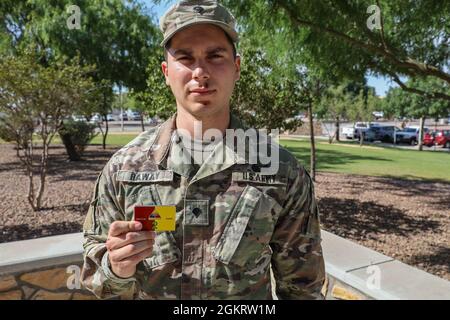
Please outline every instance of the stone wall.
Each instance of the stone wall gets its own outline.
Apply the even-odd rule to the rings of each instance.
[[[407,265],[374,251],[322,230],[322,239],[327,277],[322,293],[330,300],[398,299],[450,299],[450,282]],[[89,292],[82,289],[79,282],[82,260],[82,234],[78,233],[0,244],[0,300],[12,299],[17,300],[76,300],[97,299]]]
[[[335,278],[328,274],[327,273],[327,278],[323,288],[322,292],[327,300],[371,300],[373,299],[359,291],[347,284]]]
[[[291,135],[300,135],[309,136],[310,134],[310,127],[309,122],[305,121],[300,127],[298,127],[294,130],[288,130],[284,132],[284,134]],[[321,123],[317,122],[314,122],[314,134],[317,135],[322,135],[327,133],[325,132],[324,134],[323,129]]]
[[[67,265],[62,265],[49,268],[43,268],[27,272],[0,276],[0,300],[98,300],[95,296],[88,291],[81,288],[77,290],[76,285],[77,270],[81,270],[81,262],[77,264]],[[322,291],[327,300],[361,300],[370,299],[366,295],[327,274],[327,278]]]
[[[81,270],[81,262],[77,264],[62,265],[37,269],[19,273],[14,273],[7,275],[0,276],[0,300],[97,300],[95,296],[86,290],[81,289],[77,282],[78,270]]]

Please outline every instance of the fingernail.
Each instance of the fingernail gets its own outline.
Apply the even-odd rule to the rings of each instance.
[[[141,230],[142,228],[142,224],[140,222],[136,222],[135,224],[135,228],[138,230]]]

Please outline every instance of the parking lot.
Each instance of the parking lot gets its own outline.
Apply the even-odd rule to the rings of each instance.
[[[108,124],[110,133],[120,133],[122,132],[139,134],[142,131],[141,121],[123,121],[123,129],[121,121],[114,120],[116,121],[109,121]],[[409,150],[418,150],[418,145],[411,145],[407,143],[397,143],[395,146],[393,143],[389,143],[378,141],[369,142],[364,140],[364,144],[390,148],[395,148]],[[322,131],[317,133],[316,139],[321,139],[328,140],[328,132],[333,132],[334,128],[334,123],[324,123]],[[340,139],[341,143],[346,143],[358,145],[360,140],[351,139],[347,139],[342,132],[343,128],[354,125],[352,123],[340,123],[341,130]],[[439,146],[430,146],[423,145],[423,151],[450,152],[450,149]],[[445,126],[441,125],[435,126],[434,122],[426,122],[426,127],[434,131],[436,127],[439,130],[450,130],[450,126],[446,125]],[[399,126],[399,122],[387,121],[377,123],[379,123],[384,126],[392,126],[394,125]],[[151,124],[147,121],[144,121],[144,127],[146,131],[155,126],[155,124]],[[308,136],[302,135],[295,135],[295,137],[308,138]],[[413,126],[418,125],[418,122],[412,122],[408,125]],[[105,126],[103,123],[102,127],[104,130]],[[101,130],[97,129],[98,133]]]
[[[346,122],[340,124],[340,141],[343,142],[358,144],[360,128],[364,139],[364,144],[373,144],[382,147],[393,147],[403,149],[415,150],[419,148],[417,144],[420,124],[419,121],[411,121],[403,123],[404,128],[402,130],[402,123],[398,121],[376,121],[369,124],[361,122],[352,123]],[[423,150],[429,151],[450,152],[450,125],[445,121],[436,122],[433,120],[426,120],[424,125],[423,142]],[[322,137],[326,138],[335,131],[335,123],[322,123]],[[353,135],[353,139],[349,137],[349,133]],[[394,134],[396,143],[394,145]]]

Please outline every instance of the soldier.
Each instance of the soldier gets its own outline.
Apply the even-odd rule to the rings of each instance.
[[[257,145],[266,144],[279,158],[271,158],[272,173],[258,156],[256,162],[248,158],[253,142],[247,143],[243,154],[237,151],[242,145],[235,137],[228,139],[235,132],[249,132],[249,128],[230,112],[230,99],[234,86],[240,75],[240,58],[236,53],[235,44],[238,40],[234,18],[228,10],[214,1],[179,1],[161,19],[160,25],[164,36],[165,60],[162,64],[162,71],[176,99],[177,112],[166,122],[143,133],[113,155],[98,177],[93,198],[84,225],[84,263],[82,273],[82,284],[100,298],[119,297],[133,299],[323,299],[320,292],[325,279],[324,263],[322,255],[319,218],[312,179],[292,154],[261,134],[257,135]],[[176,210],[176,230],[163,232],[143,231],[141,223],[134,221],[133,210],[136,205],[157,205],[174,206]],[[217,133],[214,140],[206,134],[212,129]],[[201,123],[200,136],[196,126]],[[232,146],[225,141],[235,141]]]

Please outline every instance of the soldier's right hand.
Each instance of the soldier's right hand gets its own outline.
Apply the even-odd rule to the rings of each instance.
[[[106,242],[106,246],[109,254],[109,258],[112,270],[115,275],[121,278],[128,278],[134,276],[136,269],[136,265],[141,261],[151,256],[156,234],[152,231],[139,231],[143,228],[141,222],[131,221],[116,221],[111,224]]]

